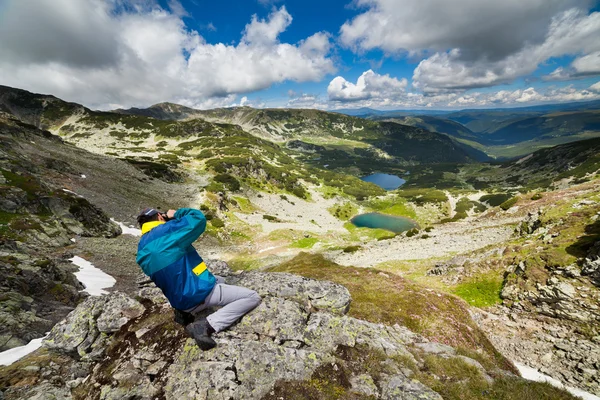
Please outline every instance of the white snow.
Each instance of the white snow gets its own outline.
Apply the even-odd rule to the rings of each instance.
[[[561,382],[551,377],[541,373],[535,369],[515,362],[514,364],[517,368],[521,374],[523,378],[534,381],[541,382],[547,382],[556,387],[561,388],[566,390],[575,396],[579,397],[585,400],[600,400],[600,397],[596,396],[592,394],[579,389],[563,385]]]
[[[75,275],[79,281],[83,283],[85,287],[83,291],[88,293],[93,296],[98,296],[109,293],[103,289],[112,287],[117,282],[114,278],[95,267],[88,261],[78,256],[75,256],[69,260],[74,264],[81,268]]]
[[[120,226],[122,230],[122,234],[127,234],[135,236],[141,236],[141,230],[133,227],[131,226],[127,226],[121,222],[115,221],[112,217],[111,220],[112,221],[116,223]]]
[[[81,198],[83,198],[83,196],[79,195],[79,194],[67,189],[65,189],[63,188],[62,190],[67,193],[69,193]]]
[[[81,174],[81,178],[85,179],[86,177],[86,175],[85,174]]]
[[[8,366],[30,353],[41,347],[42,342],[47,336],[47,335],[41,338],[31,340],[27,345],[22,346],[13,348],[0,353],[0,365]]]

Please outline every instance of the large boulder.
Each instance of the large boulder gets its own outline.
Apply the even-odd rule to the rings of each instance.
[[[302,277],[287,273],[276,273],[250,272],[242,275],[232,277],[227,281],[233,284],[243,286],[257,291],[262,297],[267,296],[273,296],[297,301],[301,303],[309,309],[323,310],[339,314],[343,314],[347,312],[350,305],[351,299],[350,293],[344,286],[327,281],[319,281]]]
[[[42,344],[46,347],[75,357],[90,358],[97,358],[103,354],[107,340],[107,334],[116,332],[131,319],[138,317],[146,310],[143,305],[120,292],[115,292],[110,295],[97,297],[90,297],[76,308],[67,318],[55,326]]]
[[[131,398],[151,400],[158,397],[168,399],[256,399],[311,398],[327,399],[327,390],[332,390],[343,398],[362,396],[378,399],[441,399],[441,395],[417,379],[426,359],[451,359],[451,363],[474,366],[473,379],[491,380],[486,370],[476,361],[458,354],[452,347],[432,342],[404,327],[372,323],[345,315],[350,303],[350,295],[344,287],[334,283],[309,279],[285,273],[246,272],[235,274],[221,265],[220,273],[225,276],[229,284],[241,284],[256,289],[263,298],[262,303],[227,330],[213,335],[218,345],[209,351],[201,351],[180,325],[174,324],[170,305],[157,300],[151,282],[140,280],[149,296],[138,301],[117,293],[87,299],[62,322],[54,328],[45,342],[45,347],[71,359],[71,365],[62,378],[52,381],[58,393],[63,393],[66,387],[70,388],[74,398],[98,398],[104,400]],[[39,387],[34,385],[29,389],[9,390],[4,394],[10,399],[31,395]]]

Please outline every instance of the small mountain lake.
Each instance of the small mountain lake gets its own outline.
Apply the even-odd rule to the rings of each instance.
[[[383,173],[377,173],[361,178],[360,179],[364,181],[373,183],[377,185],[386,190],[394,190],[403,185],[407,181],[397,176]]]
[[[351,219],[351,223],[358,227],[376,228],[388,230],[397,233],[407,231],[414,228],[418,228],[418,224],[414,221],[405,217],[394,216],[377,213],[369,213],[358,215]]]

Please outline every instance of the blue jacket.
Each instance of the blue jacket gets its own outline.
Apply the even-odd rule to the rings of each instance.
[[[173,307],[180,310],[186,310],[194,307],[203,302],[215,285],[216,279],[210,272],[192,244],[204,231],[206,227],[206,219],[201,211],[188,208],[182,208],[176,211],[173,219],[167,222],[155,221],[145,223],[142,227],[142,237],[139,243],[136,261],[144,271],[164,293]]]

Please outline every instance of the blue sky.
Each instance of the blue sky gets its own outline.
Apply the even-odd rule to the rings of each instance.
[[[402,0],[304,1],[268,0],[223,1],[191,0],[37,0],[33,1],[0,0],[0,84],[50,94],[94,108],[143,107],[166,100],[199,108],[245,105],[257,107],[300,107],[329,109],[370,107],[380,109],[458,108],[527,106],[542,103],[592,100],[600,98],[600,14],[597,1],[585,0]]]

